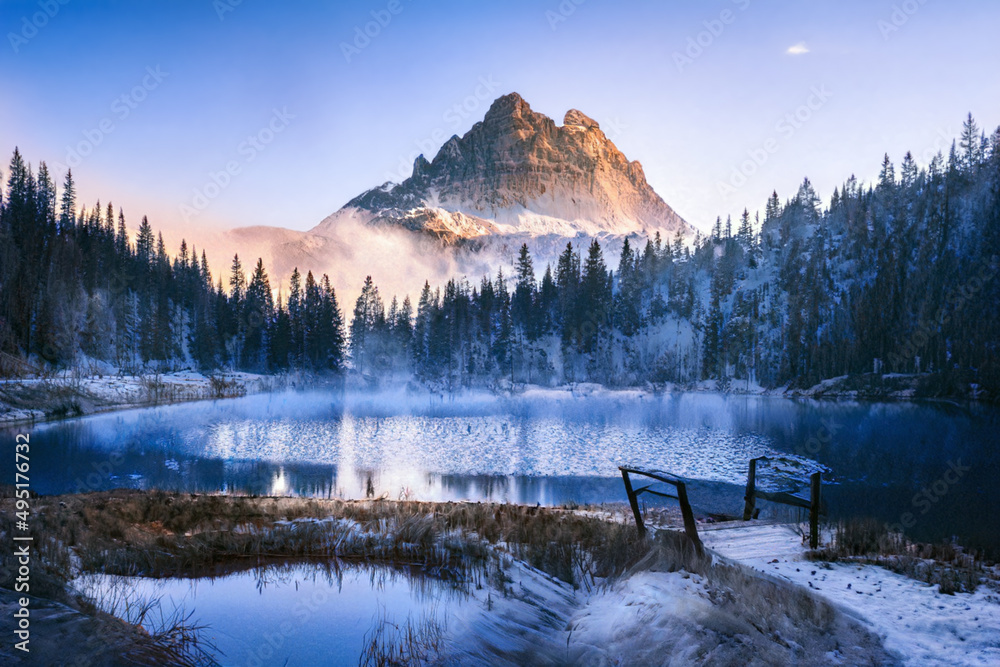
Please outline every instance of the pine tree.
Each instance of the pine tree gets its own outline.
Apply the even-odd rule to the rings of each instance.
[[[390,337],[393,345],[392,355],[395,360],[393,366],[400,366],[408,362],[413,344],[414,331],[412,321],[413,317],[412,306],[409,296],[406,296],[401,304],[394,295],[388,320]]]
[[[771,196],[767,202],[765,212],[765,223],[769,222],[780,217],[782,211],[782,207],[776,191],[773,191]]]
[[[335,293],[328,276],[324,274],[321,279],[319,286],[321,294],[321,304],[319,325],[322,354],[322,369],[339,372],[343,370],[345,354],[345,337],[343,317]]]
[[[122,209],[119,209],[118,219],[115,240],[115,251],[120,263],[127,259],[128,259],[131,252],[130,244],[126,225],[126,221]],[[120,264],[120,269],[123,268]]]
[[[916,182],[918,177],[919,171],[911,152],[907,151],[901,165],[901,179],[900,184],[905,189],[911,188]]]
[[[281,294],[279,290],[278,300],[275,310],[275,315],[268,334],[268,366],[272,369],[281,371],[289,368],[290,364],[292,335],[290,319],[287,310],[284,305]]]
[[[318,284],[310,270],[306,276],[302,306],[303,348],[305,360],[312,369],[321,369],[324,352],[324,347],[322,343],[321,328],[319,321],[319,314],[322,303],[322,295]]]
[[[61,200],[59,218],[59,225],[60,229],[67,229],[72,228],[75,224],[76,196],[76,192],[71,169],[69,169],[64,180],[63,191],[61,196]]]
[[[429,347],[431,328],[436,308],[428,280],[424,282],[418,302],[416,318],[414,324],[414,336],[412,354],[414,366],[419,375],[426,377],[432,372]]]
[[[243,339],[243,367],[266,371],[268,356],[268,346],[267,331],[273,322],[274,312],[273,298],[268,276],[263,265],[263,260],[259,258],[249,284],[246,288],[242,311],[245,328]]]
[[[556,274],[556,285],[558,289],[559,310],[562,329],[561,334],[563,347],[578,341],[579,313],[577,306],[580,288],[580,257],[574,250],[571,243],[567,243],[566,248],[558,258]]]
[[[750,220],[749,211],[745,208],[741,216],[737,239],[740,245],[745,253],[749,253],[753,245],[753,231]]]
[[[678,228],[674,238],[672,252],[673,259],[676,261],[680,261],[683,256],[685,247],[683,237],[680,230]]]
[[[583,353],[592,352],[599,336],[605,331],[611,303],[610,279],[599,243],[596,239],[589,246],[587,259],[584,264],[580,288],[580,296],[577,319],[581,323],[579,337]]]
[[[230,298],[233,303],[241,308],[245,297],[247,283],[245,274],[240,261],[238,254],[236,254],[231,265],[229,282],[230,292]]]
[[[559,292],[550,265],[547,265],[539,291],[539,308],[541,321],[539,329],[541,335],[549,335],[559,323]]]
[[[290,289],[288,301],[288,312],[291,335],[291,355],[293,363],[300,364],[305,362],[304,341],[303,298],[300,272],[295,266],[290,278]]]
[[[49,247],[50,243],[57,231],[56,202],[57,197],[55,185],[49,173],[46,163],[42,161],[39,166],[36,188],[36,203],[39,231],[46,247]],[[47,262],[47,255],[44,260]]]
[[[143,271],[148,270],[152,263],[154,246],[154,238],[152,228],[148,221],[147,217],[144,215],[140,224],[136,241],[136,257],[139,264]]]
[[[512,299],[512,312],[513,324],[518,330],[521,336],[533,341],[537,338],[538,329],[535,315],[534,302],[536,298],[536,285],[533,264],[527,244],[522,244],[519,254],[515,287]]]
[[[508,377],[513,384],[514,380],[514,365],[513,361],[514,329],[510,313],[510,296],[507,289],[502,267],[498,272],[493,288],[496,299],[495,311],[496,311],[495,331],[492,348],[493,357],[502,375]]]
[[[632,336],[636,334],[642,325],[641,282],[636,270],[637,259],[626,236],[619,259],[618,272],[618,291],[614,309],[616,326],[626,336]]]
[[[963,123],[963,127],[959,144],[961,150],[961,154],[959,164],[960,170],[968,174],[972,174],[984,159],[979,127],[974,120],[970,112],[967,118]]]
[[[8,174],[6,199],[3,211],[4,223],[14,254],[13,266],[4,273],[11,273],[4,286],[6,294],[5,312],[0,315],[8,322],[17,347],[24,350],[33,350],[33,326],[40,304],[40,284],[46,252],[45,225],[39,224],[36,197],[36,182],[29,166],[24,161],[19,151],[15,147]]]
[[[376,370],[375,366],[382,349],[381,334],[384,328],[385,318],[384,305],[370,274],[365,280],[361,293],[356,302],[350,327],[350,351],[356,367],[360,373]]]
[[[883,189],[890,190],[895,187],[895,174],[894,167],[887,153],[885,154],[879,176],[879,181],[878,188]]]

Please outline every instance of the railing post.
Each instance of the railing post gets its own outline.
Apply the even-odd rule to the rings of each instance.
[[[697,531],[692,509],[687,496],[685,483],[679,481],[675,484],[681,509],[686,533],[692,541],[699,552],[703,549]]]
[[[745,498],[745,507],[743,516],[743,520],[747,521],[751,519],[755,506],[755,485],[756,467],[757,459],[751,459],[749,465]]]
[[[639,535],[644,537],[646,530],[642,518],[637,499],[631,484],[628,472],[622,469],[621,472],[627,494],[636,523]]]
[[[819,518],[821,499],[821,473],[817,472],[811,475],[810,514],[810,548],[815,550],[818,546],[819,536],[818,532],[819,524]]]

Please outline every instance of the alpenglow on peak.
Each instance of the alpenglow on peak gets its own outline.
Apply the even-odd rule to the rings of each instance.
[[[586,236],[660,233],[669,238],[679,231],[686,236],[694,231],[648,184],[639,161],[629,161],[600,128],[599,123],[577,109],[568,110],[560,127],[546,115],[534,111],[518,93],[511,93],[494,100],[484,117],[465,134],[448,139],[433,158],[416,157],[411,176],[399,184],[388,183],[361,194],[317,226],[314,233],[330,232],[344,216],[376,225],[392,225],[435,235],[449,241],[506,234]]]

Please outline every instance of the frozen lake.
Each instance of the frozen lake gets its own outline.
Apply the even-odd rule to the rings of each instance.
[[[998,549],[1000,542],[995,518],[1000,512],[1000,496],[993,487],[1000,474],[997,450],[998,409],[937,403],[875,403],[696,394],[659,395],[646,392],[579,392],[534,390],[507,399],[479,393],[457,398],[396,393],[342,395],[328,392],[294,392],[118,412],[31,427],[33,489],[46,494],[126,487],[193,491],[359,498],[369,496],[423,500],[487,500],[542,504],[620,502],[625,500],[617,466],[627,464],[655,467],[705,483],[692,494],[692,502],[714,511],[738,512],[749,458],[782,455],[806,468],[820,463],[830,469],[824,491],[832,515],[873,515],[895,525],[908,513],[914,518],[908,533],[916,539],[939,540],[955,535],[967,543]],[[3,439],[12,451],[13,436]]]

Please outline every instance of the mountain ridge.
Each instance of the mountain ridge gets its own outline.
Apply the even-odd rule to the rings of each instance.
[[[690,235],[695,231],[648,185],[641,163],[628,160],[600,128],[599,123],[575,108],[566,112],[561,127],[546,115],[534,111],[517,92],[495,99],[483,118],[462,136],[452,135],[429,162],[423,154],[415,159],[411,176],[399,184],[387,183],[362,193],[309,231],[321,235],[332,234],[343,217],[364,218],[370,226],[395,226],[436,236],[450,244],[486,236],[511,234],[575,236],[619,235],[660,233]]]

